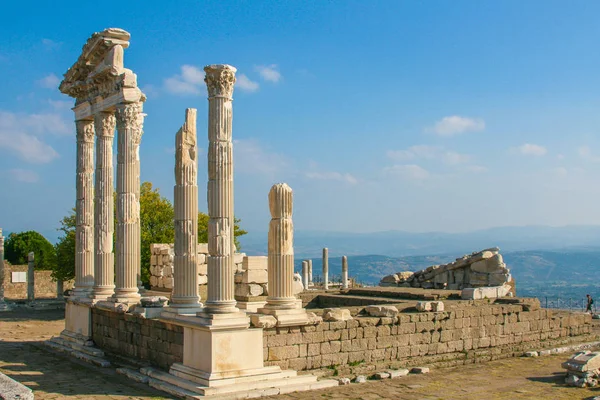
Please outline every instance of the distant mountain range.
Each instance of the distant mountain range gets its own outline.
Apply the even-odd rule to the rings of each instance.
[[[398,257],[416,255],[460,255],[484,248],[498,246],[503,251],[580,249],[600,249],[600,226],[571,226],[559,227],[537,226],[526,226],[524,227],[502,227],[464,233],[413,233],[401,231],[392,231],[369,233],[354,233],[307,231],[295,231],[294,246],[297,257],[320,257],[322,247],[328,247],[331,256],[377,254]],[[267,247],[267,232],[253,231],[241,238],[242,250],[249,255],[265,255]]]

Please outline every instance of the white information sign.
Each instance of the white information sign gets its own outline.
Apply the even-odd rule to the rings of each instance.
[[[26,283],[27,281],[27,273],[25,272],[12,272],[12,283]]]

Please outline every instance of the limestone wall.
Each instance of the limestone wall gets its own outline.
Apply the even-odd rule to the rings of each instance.
[[[397,317],[356,317],[350,320],[335,322],[323,322],[315,326],[264,329],[264,359],[266,365],[278,365],[285,369],[303,370],[352,364],[377,365],[384,368],[396,364],[406,365],[423,363],[426,358],[430,361],[457,360],[461,363],[478,356],[480,360],[513,356],[516,351],[524,351],[563,342],[571,336],[585,335],[591,333],[591,315],[582,313],[558,315],[547,309],[531,309],[529,305],[471,303],[445,312],[399,313]]]
[[[12,300],[22,300],[27,299],[27,283],[25,282],[20,283],[12,281],[12,272],[28,272],[28,265],[12,265],[5,260],[4,277],[4,294],[7,299]],[[34,271],[35,279],[35,298],[41,299],[46,298],[57,298],[57,282],[52,280],[51,275],[51,271],[41,271],[38,270]],[[72,289],[74,281],[69,281],[64,283],[64,290]]]
[[[490,248],[457,258],[454,262],[441,265],[434,265],[416,272],[404,271],[383,277],[379,286],[421,287],[427,289],[443,289],[460,290],[467,288],[490,286],[500,286],[507,284],[512,287],[512,296],[516,295],[514,281],[510,272],[503,260],[498,248]]]

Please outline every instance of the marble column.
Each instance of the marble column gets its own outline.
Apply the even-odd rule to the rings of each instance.
[[[234,296],[234,208],[233,175],[232,120],[232,97],[234,86],[236,68],[228,65],[211,65],[204,68],[206,74],[205,81],[207,85],[209,106],[208,127],[209,146],[208,151],[208,183],[207,192],[209,223],[208,232],[208,277],[207,298],[205,312],[209,314],[239,313]]]
[[[118,303],[135,304],[140,300],[138,281],[140,273],[140,243],[141,239],[140,224],[140,206],[139,202],[140,184],[140,171],[139,148],[143,132],[142,128],[143,124],[142,103],[126,103],[117,106],[116,115],[116,122],[118,134],[117,147],[118,151],[117,160],[117,213],[115,267],[116,272],[115,291],[111,300]]]
[[[76,204],[76,243],[75,266],[75,286],[73,290],[73,297],[81,301],[89,300],[94,283],[94,186],[93,182],[94,164],[94,124],[92,120],[78,120],[76,124],[77,137]]]
[[[342,289],[347,289],[348,287],[348,263],[347,256],[342,256]]]
[[[4,268],[4,238],[2,234],[2,230],[0,227],[0,311],[8,310],[8,306],[4,299],[4,277],[5,273]]]
[[[116,120],[113,112],[101,112],[95,115],[96,147],[95,199],[95,211],[94,215],[95,231],[95,249],[94,284],[92,298],[96,300],[105,300],[114,294],[114,259],[113,244],[114,222],[114,200],[113,196],[114,188],[113,182],[114,178],[113,169],[113,145]]]
[[[27,286],[27,298],[29,302],[34,301],[35,297],[35,275],[34,271],[35,267],[34,256],[34,252],[28,252],[28,263]]]
[[[305,290],[308,290],[309,284],[309,278],[308,261],[304,260],[303,262],[302,260],[302,273],[303,285]]]
[[[309,285],[313,286],[313,270],[312,259],[309,259],[308,261],[308,265],[309,281]]]
[[[176,154],[174,200],[175,224],[174,262],[174,284],[170,303],[170,307],[182,309],[197,309],[201,308],[198,286],[197,246],[198,240],[198,197],[197,174],[197,140],[196,125],[197,113],[196,109],[187,108],[185,118],[185,123],[176,135]]]
[[[328,248],[323,248],[322,255],[322,266],[323,282],[323,286],[324,290],[328,290],[329,288],[328,265]]]
[[[269,224],[268,243],[268,293],[266,309],[295,309],[297,301],[293,291],[294,259],[293,238],[293,223],[292,219],[293,197],[292,189],[284,182],[273,186],[269,193],[269,206],[272,219]]]

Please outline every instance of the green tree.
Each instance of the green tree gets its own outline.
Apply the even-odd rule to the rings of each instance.
[[[154,188],[150,182],[143,182],[140,188],[141,257],[142,282],[148,285],[150,274],[149,270],[150,264],[150,245],[156,243],[174,243],[174,208],[170,201],[161,195],[158,189]],[[56,244],[56,251],[59,262],[53,272],[53,278],[66,280],[74,278],[75,264],[75,214],[73,209],[71,213],[62,219],[60,229],[64,234]],[[209,218],[206,213],[198,212],[198,242],[203,243],[208,242],[208,226]],[[235,218],[234,238],[237,249],[241,248],[238,237],[248,233],[239,227],[240,220]]]
[[[23,265],[28,263],[28,252],[34,252],[35,256],[35,268],[43,270],[53,270],[56,264],[56,255],[54,247],[43,235],[35,231],[26,231],[18,233],[11,233],[8,237],[5,246],[5,257],[12,265]]]

